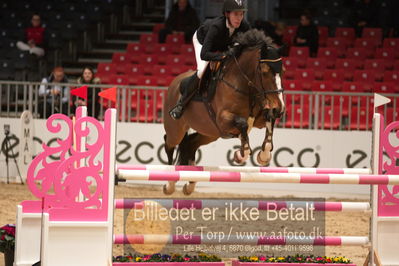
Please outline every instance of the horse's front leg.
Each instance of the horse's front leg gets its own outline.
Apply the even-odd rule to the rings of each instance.
[[[271,118],[267,118],[266,121],[266,129],[265,138],[260,151],[259,152],[257,156],[257,161],[259,165],[264,166],[268,166],[270,162],[272,157],[273,143],[273,133],[275,120]]]
[[[244,164],[249,157],[251,155],[252,151],[249,144],[249,137],[248,135],[253,126],[254,118],[250,117],[247,121],[245,118],[241,117],[235,117],[234,119],[234,123],[235,127],[239,130],[240,133],[239,138],[241,141],[241,146],[239,150],[235,151],[234,156],[234,161],[239,164]]]

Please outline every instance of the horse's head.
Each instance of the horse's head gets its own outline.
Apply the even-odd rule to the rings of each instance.
[[[248,80],[249,86],[255,98],[256,103],[262,106],[266,119],[273,119],[281,117],[285,110],[285,107],[282,94],[283,92],[281,77],[282,79],[282,59],[280,55],[280,50],[272,46],[272,40],[265,36],[263,32],[254,29],[239,35],[235,40],[244,48],[240,57],[240,63],[248,69],[241,68],[240,71],[247,73],[242,73]]]
[[[280,50],[269,45],[265,43],[262,46],[260,50],[260,57],[258,66],[260,78],[260,82],[262,90],[263,96],[265,99],[265,104],[264,108],[267,112],[266,114],[269,118],[273,118],[273,119],[281,117],[285,110],[285,106],[283,98],[282,75],[283,68],[282,59],[280,54]]]

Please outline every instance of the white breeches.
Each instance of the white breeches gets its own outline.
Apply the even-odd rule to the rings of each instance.
[[[199,42],[197,37],[197,33],[196,31],[193,37],[193,42],[195,53],[197,65],[197,77],[201,79],[206,68],[209,63],[208,61],[205,61],[201,59],[201,54],[202,46]]]
[[[32,54],[34,54],[40,57],[44,56],[45,52],[44,53],[44,49],[41,48],[36,46],[35,47],[31,47],[27,44],[23,42],[19,41],[18,41],[16,45],[18,48],[19,49],[23,51],[28,51]]]

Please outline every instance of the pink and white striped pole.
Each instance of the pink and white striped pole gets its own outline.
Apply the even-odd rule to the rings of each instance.
[[[254,208],[261,210],[280,210],[286,208],[305,208],[314,207],[315,211],[353,212],[364,212],[370,210],[370,204],[367,202],[327,202],[319,201],[321,202],[309,201],[276,201],[254,200],[191,200],[169,199],[115,199],[115,209],[142,209],[149,204],[158,205],[161,207],[168,209],[198,209],[220,207],[226,207],[224,203],[227,203],[233,207]]]
[[[308,237],[248,237],[226,236],[220,239],[216,237],[212,238],[202,237],[199,235],[166,235],[168,234],[160,235],[155,234],[153,235],[121,235],[114,235],[114,244],[138,244],[161,245],[172,244],[176,245],[181,244],[190,244],[194,245],[207,244],[232,244],[236,245],[240,244],[251,245],[302,245],[325,246],[361,246],[369,244],[369,240],[368,237],[351,236],[336,236],[318,237],[316,238]]]
[[[256,173],[234,172],[221,172],[199,171],[174,171],[176,172],[166,171],[136,170],[119,170],[119,177],[128,180],[162,181],[183,181],[206,182],[234,182],[257,183],[289,183],[322,184],[351,184],[370,185],[374,184],[387,185],[399,185],[399,175],[391,175],[347,174],[311,174],[289,173]]]
[[[188,166],[180,165],[182,166],[159,165],[125,165],[117,165],[117,171],[122,170],[137,170],[160,171],[221,171],[226,172],[265,173],[296,173],[319,174],[371,174],[370,169],[360,168],[312,168],[290,167],[250,167],[228,166]]]

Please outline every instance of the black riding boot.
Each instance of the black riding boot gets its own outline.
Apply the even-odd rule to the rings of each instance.
[[[180,87],[180,91],[182,95],[178,101],[176,105],[169,113],[172,118],[176,120],[181,118],[182,115],[184,111],[184,108],[188,103],[198,88],[199,83],[200,79],[198,78],[197,73],[194,73],[193,75],[187,78],[182,81]]]

